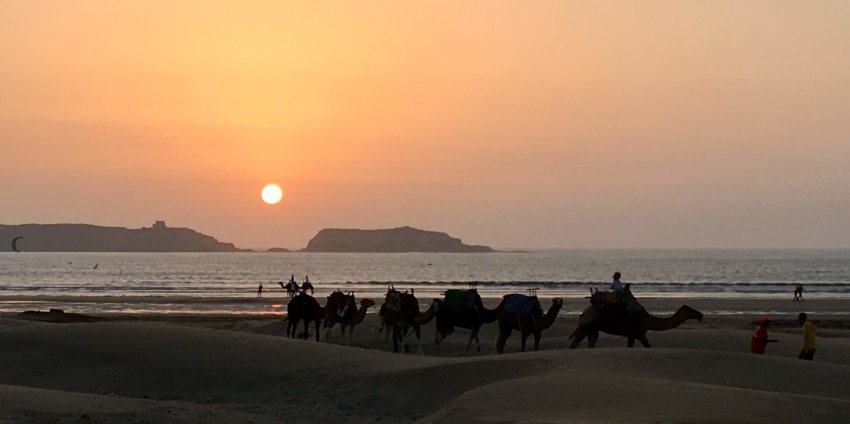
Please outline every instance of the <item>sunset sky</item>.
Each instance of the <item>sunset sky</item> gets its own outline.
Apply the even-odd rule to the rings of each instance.
[[[115,1],[0,0],[0,223],[85,223],[136,228],[164,219],[170,226],[189,227],[244,248],[301,247],[321,228],[388,228],[406,225],[449,233],[470,243],[506,248],[850,247],[850,1],[826,1],[443,2]],[[262,203],[259,190],[273,181],[283,188],[283,201],[275,206]]]

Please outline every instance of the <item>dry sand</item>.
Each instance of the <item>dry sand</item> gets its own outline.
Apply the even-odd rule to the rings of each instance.
[[[465,355],[467,331],[459,330],[444,341],[440,356],[434,356],[432,322],[423,328],[425,356],[393,353],[380,336],[372,348],[374,314],[356,328],[353,347],[340,346],[339,332],[334,332],[330,343],[285,339],[281,318],[242,316],[213,317],[111,316],[103,322],[55,323],[22,320],[11,316],[0,318],[0,422],[116,423],[137,422],[153,423],[406,422],[508,423],[533,422],[774,422],[850,423],[850,339],[843,315],[850,301],[804,301],[763,301],[744,315],[708,315],[704,323],[690,322],[678,329],[648,335],[655,348],[625,348],[625,339],[602,334],[597,349],[566,350],[576,317],[574,313],[565,314],[544,334],[540,352],[519,353],[519,338],[515,334],[508,342],[506,355],[495,355],[495,324],[486,325],[481,334],[482,354]],[[801,336],[792,319],[798,310],[807,310],[819,325],[818,351],[813,362],[797,360]],[[770,345],[766,356],[748,354],[752,322],[761,311],[772,311],[779,318],[770,336],[781,341]],[[734,311],[736,301],[704,300],[688,302],[697,308]],[[674,310],[681,300],[644,300],[649,311]],[[584,300],[575,300],[564,306],[567,311],[581,309]]]

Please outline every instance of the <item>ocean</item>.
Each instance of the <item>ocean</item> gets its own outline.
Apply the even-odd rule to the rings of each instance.
[[[354,291],[361,297],[381,298],[389,283],[400,289],[414,289],[419,296],[435,297],[447,289],[475,286],[483,296],[492,298],[536,288],[540,297],[584,297],[594,288],[606,289],[613,273],[619,270],[637,297],[790,299],[795,285],[803,284],[806,298],[850,298],[850,250],[549,250],[469,254],[411,253],[77,253],[0,252],[0,312],[59,307],[80,312],[120,313],[169,312],[200,313],[279,313],[287,298],[278,283],[294,275],[299,284],[307,275],[321,297],[334,290]],[[264,285],[264,298],[281,302],[255,302],[258,284]]]

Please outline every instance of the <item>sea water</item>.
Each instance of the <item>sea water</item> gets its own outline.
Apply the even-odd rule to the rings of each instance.
[[[623,273],[623,282],[631,283],[633,292],[641,297],[716,298],[790,298],[795,285],[803,284],[805,298],[850,298],[850,250],[550,250],[488,253],[171,253],[0,253],[0,311],[19,311],[26,308],[43,309],[54,304],[90,312],[146,312],[171,311],[226,313],[255,312],[279,312],[281,305],[256,305],[257,285],[264,285],[264,298],[279,298],[285,304],[285,293],[277,283],[293,276],[300,284],[307,276],[315,287],[317,296],[324,296],[334,290],[354,291],[360,296],[381,296],[390,284],[401,290],[412,289],[423,296],[434,297],[448,289],[475,286],[484,297],[498,297],[510,293],[523,293],[536,288],[542,297],[584,297],[591,289],[606,289],[615,270]]]

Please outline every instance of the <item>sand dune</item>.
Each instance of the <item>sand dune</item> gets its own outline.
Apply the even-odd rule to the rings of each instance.
[[[772,334],[781,340],[764,357],[746,353],[749,331],[730,328],[715,329],[694,322],[675,330],[649,335],[656,349],[625,349],[625,339],[602,335],[598,349],[565,350],[574,317],[562,318],[544,337],[540,352],[518,353],[518,336],[510,339],[506,355],[494,355],[495,327],[487,325],[482,333],[482,355],[465,356],[467,331],[459,330],[444,341],[440,357],[391,353],[380,337],[372,350],[374,316],[355,330],[354,347],[339,346],[336,332],[331,343],[285,339],[280,319],[197,320],[174,323],[141,320],[59,324],[0,319],[0,422],[377,422],[609,422],[846,422],[850,417],[850,340],[838,329],[832,337],[822,337],[815,363],[795,360],[800,336],[795,328],[777,328]],[[426,354],[433,354],[432,323],[424,328]]]

